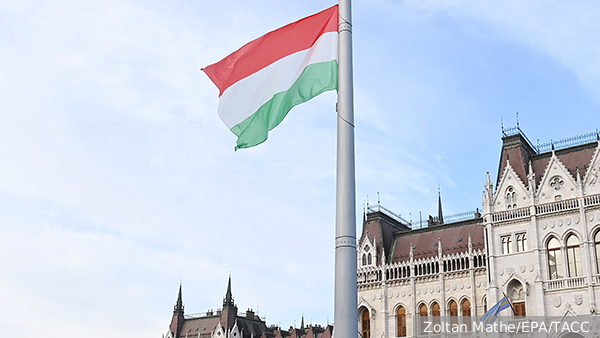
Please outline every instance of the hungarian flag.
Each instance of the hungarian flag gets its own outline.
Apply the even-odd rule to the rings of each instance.
[[[280,28],[248,43],[222,60],[202,69],[220,90],[218,112],[221,119],[238,138],[235,149],[253,147],[265,141],[269,131],[278,126],[293,107],[309,100],[326,91],[338,89],[338,5]]]

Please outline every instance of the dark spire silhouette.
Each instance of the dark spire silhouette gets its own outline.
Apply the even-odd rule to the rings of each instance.
[[[227,290],[225,297],[223,301],[223,307],[235,306],[231,290],[231,275],[229,275],[228,285]]]
[[[439,224],[443,224],[444,222],[443,218],[442,205],[441,194],[439,184],[438,187],[438,218]]]
[[[184,312],[184,306],[182,300],[182,285],[180,281],[178,296],[178,297],[174,307],[174,314],[183,314]]]
[[[181,331],[184,321],[185,321],[184,316],[184,306],[182,300],[182,284],[180,280],[179,290],[177,300],[174,307],[174,311],[170,326],[170,330],[173,335],[173,337],[177,338],[181,337]]]

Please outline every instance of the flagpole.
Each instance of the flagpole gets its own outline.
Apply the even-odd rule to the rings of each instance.
[[[507,301],[510,307],[513,312],[513,316],[516,316],[516,313],[514,308],[511,302],[505,293],[503,291],[503,295],[504,297]]]
[[[353,81],[351,0],[339,0],[339,35],[338,54],[339,70],[338,74],[337,133],[337,164],[336,187],[336,229],[335,248],[334,333],[337,338],[357,338],[358,330],[357,289],[356,219],[355,182],[354,114],[353,101]]]

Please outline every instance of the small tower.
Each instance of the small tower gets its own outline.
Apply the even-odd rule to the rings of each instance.
[[[184,321],[184,306],[182,300],[182,286],[180,281],[179,290],[177,300],[175,304],[174,309],[172,320],[170,326],[170,330],[174,338],[179,338]]]
[[[223,300],[223,308],[233,306],[235,306],[231,290],[231,275],[230,275],[228,280],[228,284],[226,294]]]
[[[235,321],[237,317],[237,313],[238,309],[234,302],[233,296],[231,290],[231,274],[229,277],[227,289],[226,294],[223,300],[223,306],[221,314],[220,322],[225,330],[225,332],[229,332],[234,325],[235,325]]]
[[[438,185],[438,220],[439,224],[444,224],[442,208],[442,204],[440,187]]]

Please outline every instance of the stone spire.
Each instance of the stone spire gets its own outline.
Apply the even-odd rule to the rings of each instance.
[[[444,224],[442,208],[442,204],[440,188],[438,185],[438,220],[439,224]]]
[[[179,290],[177,300],[174,307],[174,315],[182,313],[181,314],[185,313],[184,312],[184,306],[182,300],[182,286],[180,281],[180,283]]]
[[[235,306],[231,290],[231,275],[229,275],[228,285],[227,287],[227,291],[223,301],[223,308],[233,306]]]
[[[170,326],[170,330],[173,337],[178,338],[181,336],[181,331],[184,321],[184,306],[182,300],[182,285],[180,281],[179,290],[177,300],[175,304],[174,309],[172,320]]]
[[[230,332],[230,330],[234,327],[237,317],[237,312],[238,310],[236,305],[235,305],[231,290],[231,273],[229,277],[226,295],[223,300],[223,306],[221,314],[220,322],[226,332]]]
[[[531,196],[535,195],[535,173],[534,173],[531,160],[529,160],[528,166],[528,170],[529,172],[527,176],[528,182],[528,188],[530,195]]]

